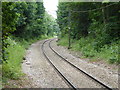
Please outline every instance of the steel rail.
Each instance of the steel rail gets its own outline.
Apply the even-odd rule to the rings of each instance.
[[[79,68],[72,63],[70,62],[62,56],[56,51],[51,47],[51,42],[55,39],[52,39],[51,41],[50,39],[49,46],[53,52],[61,58],[63,59],[61,60],[63,60],[78,70],[90,78],[98,83],[104,87],[109,90],[113,90],[111,87],[105,84],[97,79],[91,75],[89,74],[85,71]]]
[[[63,79],[68,83],[70,87],[72,87],[73,90],[77,90],[75,86],[63,75],[53,63],[46,54],[44,48],[44,44],[48,41],[50,40],[45,40],[47,41],[44,41],[41,48],[44,56],[45,56],[49,63],[50,63],[60,76],[62,76]]]

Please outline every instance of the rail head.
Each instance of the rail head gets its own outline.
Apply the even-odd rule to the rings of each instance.
[[[62,56],[56,51],[51,47],[51,42],[55,39],[52,39],[51,41],[50,39],[49,46],[53,52],[61,58],[66,62],[68,63],[75,68],[90,78],[97,82],[104,87],[109,90],[113,90],[111,87],[105,84],[96,78],[89,74],[85,71],[79,68],[69,61]]]
[[[45,52],[44,48],[44,44],[48,41],[50,40],[45,40],[47,41],[44,41],[41,48],[43,53],[43,54],[48,61],[53,67],[57,72],[65,81],[65,84],[67,82],[68,83],[70,87],[72,87],[73,90],[76,90],[76,87],[64,76],[54,64],[53,64],[51,59],[49,59],[49,58]]]

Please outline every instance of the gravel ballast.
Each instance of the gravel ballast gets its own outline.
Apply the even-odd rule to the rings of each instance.
[[[51,48],[52,46],[55,51],[56,51],[65,58],[72,63],[81,69],[85,71],[96,78],[112,88],[118,88],[118,73],[115,71],[111,69],[108,69],[104,67],[101,67],[99,64],[99,66],[95,64],[88,62],[83,59],[81,59],[77,57],[72,54],[71,53],[69,50],[62,46],[57,46],[56,40],[55,40],[51,42]]]
[[[41,49],[41,46],[44,41],[43,39],[43,41],[39,41],[31,45],[31,47],[27,50],[26,55],[26,59],[23,63],[22,68],[23,68],[23,72],[29,76],[32,80],[33,86],[32,88],[68,88],[68,86],[59,76],[53,68],[48,62],[44,56]]]
[[[43,40],[32,44],[28,50],[26,52],[25,60],[23,61],[22,68],[23,72],[29,77],[32,82],[32,87],[30,88],[69,88],[68,84],[64,81],[52,66],[47,60],[44,56],[41,47],[42,45],[45,40]],[[99,80],[106,84],[112,88],[118,88],[118,73],[115,71],[111,69],[105,68],[107,67],[102,67],[102,65],[89,62],[83,59],[81,59],[73,54],[74,52],[69,51],[68,49],[62,46],[57,46],[56,39],[51,42],[51,47],[61,55],[76,66],[85,71]],[[68,64],[68,63],[65,62],[53,52],[52,51],[48,46],[48,42],[46,42],[44,46],[45,46],[44,48],[46,53],[51,60],[57,67],[65,76],[68,79],[78,88],[102,88],[101,85],[90,79],[83,74],[79,72]]]

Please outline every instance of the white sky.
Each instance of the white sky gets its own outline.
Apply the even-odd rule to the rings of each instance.
[[[44,4],[44,6],[46,10],[48,13],[49,14],[53,16],[55,18],[57,18],[57,14],[56,14],[58,2],[58,0],[43,0]]]

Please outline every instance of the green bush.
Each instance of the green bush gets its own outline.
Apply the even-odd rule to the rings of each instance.
[[[68,38],[65,38],[68,36],[66,35],[60,39],[58,43],[58,45],[67,46],[68,46]]]
[[[120,63],[120,60],[118,58],[118,44],[116,43],[114,43],[110,45],[105,45],[102,49],[101,47],[101,52],[96,56],[99,57],[105,59],[110,63]]]
[[[19,77],[23,75],[22,71],[21,70],[21,65],[23,58],[25,54],[25,50],[29,47],[29,45],[39,40],[45,39],[49,38],[47,36],[43,36],[32,39],[27,40],[20,38],[12,36],[11,37],[7,37],[9,38],[4,41],[9,45],[6,49],[5,47],[5,50],[6,54],[5,52],[6,61],[3,61],[2,68],[2,72],[3,78],[15,79],[19,79]]]
[[[110,44],[106,44],[101,47],[97,46],[99,47],[97,47],[95,39],[90,37],[85,37],[87,38],[82,38],[79,40],[70,40],[72,41],[71,45],[72,47],[71,49],[73,50],[83,52],[81,53],[85,56],[84,57],[92,58],[90,59],[94,59],[98,60],[96,59],[104,60],[112,64],[114,63],[119,64],[120,62],[119,58],[118,60],[118,53],[119,55],[118,50],[119,40],[117,43],[117,41]],[[60,45],[64,46],[68,46],[68,40],[66,35],[65,37],[61,38],[61,40],[57,43]]]
[[[84,56],[88,57],[92,57],[95,56],[93,52],[95,52],[95,51],[91,42],[92,39],[86,38],[82,38],[78,41],[77,42],[77,43],[79,47],[77,50],[77,48],[76,46],[76,50],[82,51],[80,52],[82,52]]]
[[[14,79],[18,79],[22,74],[21,69],[21,65],[22,59],[25,53],[25,48],[18,43],[13,40],[10,38],[9,38],[5,41],[10,44],[9,45],[5,50],[7,53],[6,52],[5,57],[7,57],[7,61],[5,62],[4,60],[3,64],[2,73],[3,71],[3,76],[9,78]]]

